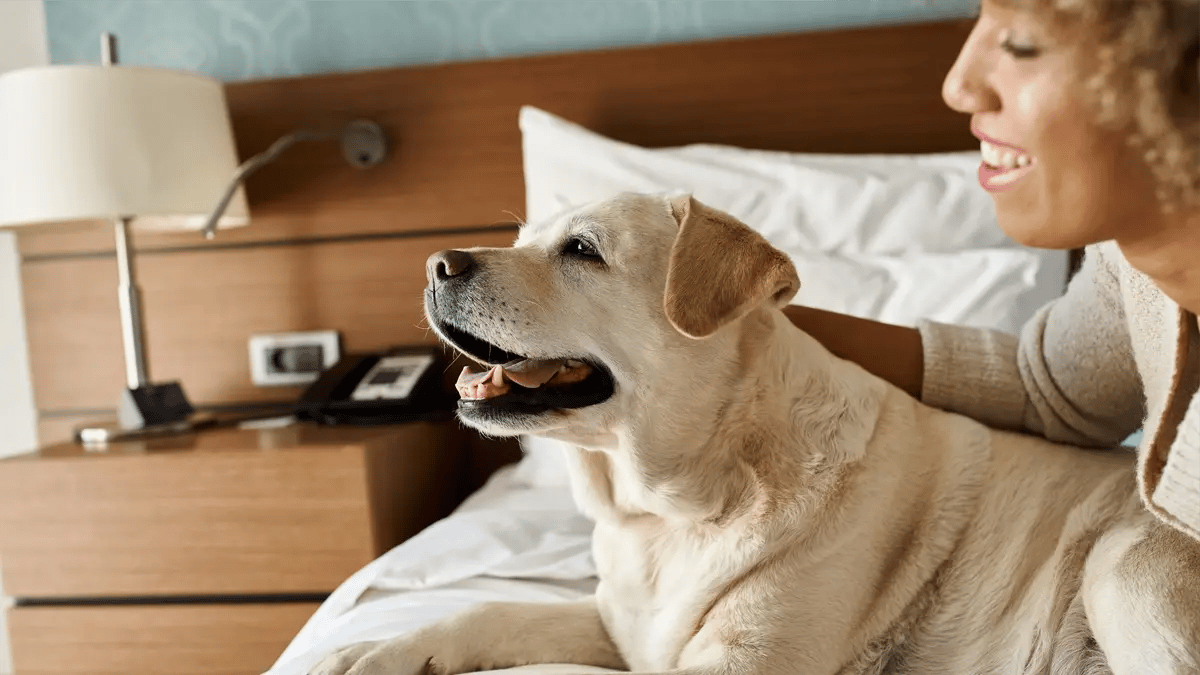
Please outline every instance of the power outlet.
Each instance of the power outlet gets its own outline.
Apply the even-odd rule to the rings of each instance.
[[[252,335],[249,340],[249,354],[252,382],[258,386],[284,386],[312,383],[324,371],[336,363],[340,357],[340,344],[338,331],[310,331],[301,332]]]

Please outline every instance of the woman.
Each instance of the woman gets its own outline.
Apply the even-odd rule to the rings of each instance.
[[[1029,431],[1059,442],[1113,447],[1145,424],[1137,468],[1143,502],[1159,519],[1200,540],[1200,343],[1196,319],[1200,305],[1200,0],[983,0],[981,14],[943,85],[946,104],[971,116],[971,130],[980,140],[984,158],[978,178],[994,199],[999,224],[1011,238],[1029,246],[1064,249],[1087,246],[1083,264],[1064,296],[1042,309],[1016,337],[985,330],[925,323],[915,331],[802,308],[789,309],[792,320],[834,351],[897,384],[929,404],[963,413],[997,427]]]

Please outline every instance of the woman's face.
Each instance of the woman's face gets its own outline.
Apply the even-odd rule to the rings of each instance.
[[[981,185],[993,195],[999,224],[1010,237],[1025,245],[1058,249],[1073,248],[1110,239],[1125,240],[1151,234],[1140,230],[1153,229],[1160,215],[1151,173],[1139,154],[1125,143],[1126,135],[1100,128],[1084,104],[1082,80],[1076,62],[1077,50],[1087,48],[1040,19],[1036,12],[1002,7],[984,0],[979,18],[943,84],[943,98],[951,108],[971,115],[971,130],[980,139],[984,160],[978,172]]]

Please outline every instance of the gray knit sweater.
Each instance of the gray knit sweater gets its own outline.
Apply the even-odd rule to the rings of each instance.
[[[1155,516],[1200,540],[1200,396],[1195,395],[1200,381],[1200,347],[1196,319],[1164,295],[1148,277],[1132,268],[1114,242],[1088,247],[1082,267],[1063,296],[1040,310],[1024,327],[1019,338],[994,331],[924,322],[920,327],[924,347],[925,369],[922,399],[931,405],[956,411],[997,427],[1038,433],[1051,440],[1089,446],[1115,446],[1140,427],[1145,430],[1138,449],[1137,470],[1143,501]]]

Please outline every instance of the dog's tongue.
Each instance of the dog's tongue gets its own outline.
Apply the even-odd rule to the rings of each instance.
[[[528,388],[537,388],[549,382],[572,382],[584,378],[591,368],[583,364],[569,368],[567,359],[544,360],[527,359],[494,366],[486,372],[477,372],[465,366],[457,381],[457,390],[462,398],[475,400],[493,398],[509,392],[509,382]]]

